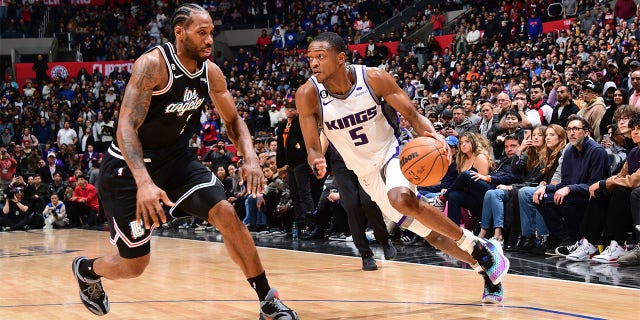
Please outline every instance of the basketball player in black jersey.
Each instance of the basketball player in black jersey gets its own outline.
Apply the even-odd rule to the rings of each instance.
[[[137,277],[142,274],[150,261],[150,242],[152,230],[166,220],[163,205],[170,207],[169,213],[175,217],[191,215],[205,219],[218,228],[224,237],[227,249],[234,262],[238,264],[260,298],[260,319],[298,319],[297,314],[281,302],[275,289],[270,287],[252,238],[247,229],[238,218],[233,206],[227,201],[222,183],[188,151],[188,140],[199,127],[199,120],[207,99],[211,99],[226,126],[228,135],[244,158],[244,179],[248,192],[256,195],[261,191],[262,173],[247,127],[237,113],[224,76],[218,66],[208,60],[212,50],[214,25],[208,12],[196,4],[185,4],[178,8],[172,18],[173,42],[156,47],[144,54],[135,62],[130,80],[125,91],[114,143],[109,148],[103,161],[98,189],[111,228],[111,241],[118,246],[118,254],[91,259],[77,257],[71,266],[80,286],[80,296],[83,303],[93,314],[102,315],[109,312],[109,301],[99,278],[118,279]]]

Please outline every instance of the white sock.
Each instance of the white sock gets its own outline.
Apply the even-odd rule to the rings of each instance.
[[[456,242],[459,248],[471,254],[473,251],[473,247],[474,249],[475,241],[479,239],[469,230],[462,228],[463,233],[462,237],[458,240]]]
[[[474,263],[476,264],[470,265],[470,266],[474,271],[479,272],[484,271],[481,266],[480,266],[478,262]]]

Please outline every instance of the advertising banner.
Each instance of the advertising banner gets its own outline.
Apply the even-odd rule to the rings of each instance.
[[[89,74],[92,74],[96,68],[106,77],[112,72],[121,68],[131,73],[134,61],[122,60],[116,61],[105,61],[83,62],[49,62],[48,65],[47,75],[50,77],[60,76],[62,78],[73,77],[77,77],[78,73],[83,67],[87,70]],[[24,85],[27,79],[35,80],[35,73],[32,69],[34,63],[18,63],[15,65],[16,73],[16,80],[21,88]]]

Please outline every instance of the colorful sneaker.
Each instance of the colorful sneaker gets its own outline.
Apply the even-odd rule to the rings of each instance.
[[[628,266],[636,266],[640,265],[640,244],[636,244],[636,245],[633,250],[627,252],[619,257],[617,261],[619,265]]]
[[[502,239],[498,240],[497,238],[493,237],[489,239],[492,240],[499,244],[501,248],[504,248],[504,240]]]
[[[502,302],[504,297],[504,292],[501,283],[496,284],[494,285],[491,280],[484,271],[479,273],[483,276],[484,282],[484,289],[482,297],[482,303],[491,304],[497,304]]]
[[[561,245],[555,248],[555,255],[560,256],[566,257],[571,254],[577,249],[580,247],[581,243],[582,240],[578,240],[580,241],[576,241],[574,244],[568,245]]]
[[[586,261],[590,259],[598,253],[597,248],[586,239],[584,238],[579,241],[580,245],[570,254],[565,257],[569,260],[576,261]]]
[[[278,292],[275,288],[271,288],[266,297],[264,301],[260,301],[260,320],[299,320],[297,313],[285,305],[279,298]]]
[[[626,252],[625,248],[618,245],[618,244],[615,240],[611,240],[610,245],[603,250],[603,252],[597,255],[593,256],[592,260],[596,262],[605,263],[615,263],[624,252]]]
[[[474,259],[478,262],[493,284],[499,284],[507,273],[509,269],[510,263],[503,253],[502,248],[495,240],[486,240],[478,238],[475,242],[473,250],[471,254]]]
[[[88,258],[84,257],[76,257],[72,264],[72,270],[78,282],[80,289],[79,294],[82,302],[86,308],[94,314],[99,316],[107,314],[111,308],[106,294],[102,287],[100,279],[90,279],[82,276],[79,272],[80,263]]]

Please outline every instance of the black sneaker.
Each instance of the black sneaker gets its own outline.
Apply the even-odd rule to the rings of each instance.
[[[80,263],[88,258],[84,257],[76,257],[72,264],[72,270],[78,282],[80,288],[79,293],[82,302],[87,309],[96,315],[104,315],[108,313],[110,309],[108,298],[101,284],[101,279],[91,279],[83,277],[79,272]]]
[[[266,297],[264,301],[260,301],[260,320],[299,320],[297,313],[285,305],[279,298],[278,292],[275,288],[271,288]]]
[[[362,270],[367,271],[374,271],[378,269],[378,268],[373,257],[371,256],[367,257],[363,257],[362,260],[363,265],[362,266]]]
[[[383,248],[384,256],[386,260],[391,260],[395,258],[397,254],[397,250],[390,239],[387,239],[385,242],[381,243]]]

